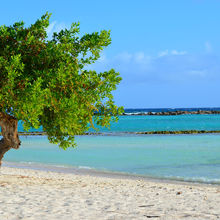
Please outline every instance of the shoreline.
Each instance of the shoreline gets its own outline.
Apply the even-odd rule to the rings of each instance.
[[[113,219],[119,220],[120,219],[147,219],[147,218],[168,220],[179,219],[218,219],[220,216],[219,203],[220,205],[220,187],[201,184],[184,184],[138,179],[127,179],[104,177],[100,176],[82,175],[25,169],[2,167],[0,174],[0,194],[1,202],[0,219],[27,219],[31,220],[44,219],[52,219],[56,220],[69,219],[108,220]]]
[[[9,168],[21,169],[34,171],[51,172],[65,174],[84,176],[99,177],[114,179],[140,180],[148,182],[155,182],[172,184],[189,185],[194,185],[205,186],[209,187],[218,186],[220,187],[220,183],[206,182],[203,181],[183,180],[172,178],[155,177],[137,174],[126,173],[113,171],[104,170],[100,170],[91,168],[82,167],[82,168],[70,166],[55,165],[45,164],[35,163],[31,163],[13,162],[3,161],[2,166],[2,167]]]

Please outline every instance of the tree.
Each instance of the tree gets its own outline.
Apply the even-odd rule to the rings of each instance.
[[[10,26],[0,26],[0,124],[3,137],[0,142],[0,163],[6,151],[12,148],[19,149],[20,142],[17,130],[17,124],[19,120],[23,121],[25,130],[36,128],[43,127],[43,131],[47,133],[49,141],[56,144],[65,149],[70,146],[75,146],[74,135],[82,134],[90,128],[95,123],[102,126],[109,126],[111,120],[117,120],[117,115],[121,113],[123,109],[116,106],[113,99],[112,91],[116,89],[116,85],[122,80],[119,74],[113,70],[97,73],[96,71],[88,70],[90,64],[94,63],[100,56],[100,52],[111,43],[110,32],[105,30],[80,36],[79,23],[73,23],[70,29],[61,30],[59,33],[54,33],[52,39],[48,39],[46,31],[49,24],[50,14],[47,13],[29,27],[25,27],[23,22],[18,22]]]

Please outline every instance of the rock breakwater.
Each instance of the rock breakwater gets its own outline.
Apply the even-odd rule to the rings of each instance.
[[[197,111],[172,111],[156,112],[145,112],[129,113],[123,113],[123,115],[154,115],[158,116],[157,115],[161,116],[178,115],[193,115],[197,114],[201,115],[210,114],[220,114],[220,111],[214,110],[199,110]]]

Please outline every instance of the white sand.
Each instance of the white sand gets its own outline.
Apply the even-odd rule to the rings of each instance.
[[[169,219],[173,220],[180,219],[193,219],[197,220],[220,219],[220,186],[212,186],[193,184],[181,184],[142,180],[122,179],[67,174],[2,167],[0,177],[0,220],[28,219],[47,220],[59,219],[60,220],[79,219],[81,220],[98,219],[102,220],[107,219],[135,219]]]

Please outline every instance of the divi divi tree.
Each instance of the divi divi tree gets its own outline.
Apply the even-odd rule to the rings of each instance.
[[[57,144],[64,149],[70,146],[75,146],[74,135],[81,134],[87,131],[94,123],[103,126],[109,126],[111,120],[117,120],[117,115],[123,111],[121,107],[119,108],[115,105],[113,100],[112,91],[116,89],[116,85],[121,81],[119,74],[112,69],[111,70],[99,73],[89,69],[89,65],[94,63],[100,56],[100,52],[111,43],[110,32],[105,30],[81,36],[79,32],[79,23],[73,23],[70,29],[61,30],[59,33],[54,33],[52,38],[48,39],[46,30],[49,25],[50,14],[47,13],[29,27],[25,27],[24,22],[19,22],[15,23],[11,26],[0,26],[0,125],[3,138],[0,141],[0,163],[5,153],[11,148],[18,149],[20,145],[17,129],[18,121],[22,121],[25,130],[42,127],[44,132],[46,132],[50,142]]]

